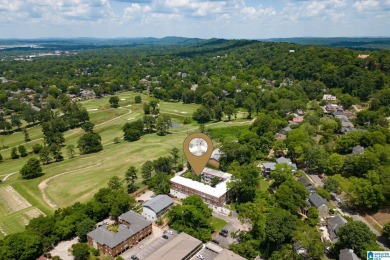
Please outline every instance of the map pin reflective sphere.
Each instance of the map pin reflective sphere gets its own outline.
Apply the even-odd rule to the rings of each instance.
[[[202,171],[205,167],[211,155],[213,150],[212,141],[208,136],[202,133],[195,133],[188,136],[184,141],[183,146],[183,150],[185,154],[187,159],[191,166],[193,170],[198,176]]]

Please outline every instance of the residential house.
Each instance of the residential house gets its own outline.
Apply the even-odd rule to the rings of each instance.
[[[118,220],[119,224],[117,231],[115,232],[109,230],[107,225],[100,226],[87,234],[87,240],[89,245],[99,250],[100,255],[106,255],[110,257],[115,257],[120,254],[124,252],[148,236],[152,233],[152,222],[148,221],[143,217],[134,211],[131,210],[119,216]]]
[[[342,249],[341,251],[340,249],[339,260],[362,260],[354,253],[353,249]]]
[[[272,162],[266,162],[262,164],[262,174],[267,175],[271,173],[275,168],[277,164],[287,164],[287,165],[292,167],[292,173],[294,173],[297,171],[297,167],[295,163],[292,163],[292,162],[289,158],[281,157],[276,160],[276,163]]]
[[[295,123],[300,123],[304,121],[304,117],[302,116],[297,116],[299,117],[294,117],[292,122]]]
[[[271,162],[267,162],[262,164],[262,172],[264,175],[268,175],[273,171],[275,170],[276,164],[276,163]]]
[[[297,109],[297,112],[298,116],[303,116],[304,114],[302,109]]]
[[[197,87],[198,89],[198,84],[195,84],[191,86],[191,91],[196,91]]]
[[[301,176],[303,177],[300,177],[297,181],[303,184],[305,187],[310,193],[315,192],[315,188],[312,184],[309,179],[308,180],[305,176]]]
[[[292,163],[291,159],[283,157],[281,157],[276,160],[277,164],[281,164],[284,163],[293,168],[292,171],[294,174],[297,170],[297,167],[295,163]]]
[[[292,130],[290,126],[288,126],[284,128],[279,131],[281,134],[288,135],[286,134]]]
[[[286,139],[286,135],[281,133],[276,133],[274,137],[276,140],[285,140]]]
[[[225,154],[218,148],[214,150],[213,150],[212,154],[208,161],[209,164],[215,167],[219,168],[220,164],[220,159],[221,155]]]
[[[336,96],[335,96],[328,94],[324,94],[323,96],[323,100],[330,101],[336,101]]]
[[[174,202],[169,196],[165,195],[159,195],[154,198],[153,199],[146,202],[142,205],[143,210],[142,211],[142,216],[146,218],[148,220],[153,222],[155,221],[164,214],[171,208],[174,203]]]
[[[342,226],[346,225],[348,221],[340,215],[339,214],[329,219],[328,222],[327,226],[330,240],[331,240],[331,242],[335,243],[338,241],[338,237],[337,235],[338,231]]]
[[[319,216],[323,218],[328,216],[329,210],[328,204],[326,200],[316,193],[311,193],[309,196],[308,200],[311,205],[317,208],[318,212],[319,212]]]
[[[365,59],[369,57],[371,55],[364,54],[360,54],[359,53],[358,58]]]
[[[359,145],[358,145],[354,147],[353,146],[352,153],[353,154],[363,154],[364,152],[364,147],[363,147]]]
[[[322,108],[325,114],[330,114],[336,111],[342,111],[342,112],[344,111],[342,106],[341,106],[334,104],[328,104],[322,107]]]
[[[306,247],[304,247],[300,242],[297,242],[293,243],[293,246],[294,252],[298,254],[298,255],[305,256],[307,254],[307,250]]]

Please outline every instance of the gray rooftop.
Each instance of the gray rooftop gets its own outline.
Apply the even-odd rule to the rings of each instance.
[[[165,195],[159,195],[154,198],[153,199],[146,202],[141,206],[146,207],[148,207],[149,208],[157,214],[164,209],[172,205],[173,205],[174,202],[169,196]]]
[[[263,163],[263,167],[266,169],[275,170],[276,163],[270,162],[266,163]]]
[[[143,229],[152,224],[151,222],[146,220],[142,216],[135,212],[131,210],[119,216],[119,218],[124,220],[130,224],[129,226],[121,224],[120,225],[116,233],[112,232],[108,230],[106,225],[101,226],[90,232],[87,235],[100,244],[110,246],[108,247],[113,248],[139,232]]]
[[[332,241],[336,241],[337,239],[337,233],[339,229],[340,228],[345,225],[346,225],[348,221],[340,215],[339,214],[329,219],[328,224],[328,229],[330,237],[330,238]]]
[[[307,187],[311,185],[311,183],[305,176],[301,176],[303,177],[300,177],[297,181],[302,183],[305,187]]]
[[[339,260],[360,260],[360,258],[356,255],[352,249],[342,249],[341,251],[340,249]]]
[[[202,242],[199,240],[183,232],[171,239],[169,239],[168,243],[163,246],[154,252],[153,254],[146,258],[146,260],[166,260],[181,259],[185,259],[190,253],[198,248],[200,250],[202,247]]]
[[[216,159],[214,160],[219,161],[221,156],[222,155],[225,153],[221,152],[219,148],[214,150],[213,150],[212,154],[210,158],[211,159]]]
[[[278,164],[285,163],[290,165],[292,163],[290,159],[289,158],[281,157],[276,160]]]
[[[324,204],[328,205],[327,204],[327,201],[319,195],[316,193],[311,193],[309,196],[309,202],[314,206],[317,208]]]
[[[222,252],[217,255],[214,259],[215,260],[245,260],[246,258],[240,256],[232,251],[227,249],[223,249]]]

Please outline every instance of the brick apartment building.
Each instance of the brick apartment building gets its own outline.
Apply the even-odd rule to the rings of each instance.
[[[88,233],[87,236],[88,244],[99,250],[101,255],[106,255],[111,257],[115,257],[120,254],[124,252],[148,236],[152,233],[152,222],[145,220],[145,218],[133,211],[129,211],[123,214],[118,217],[119,226],[117,232],[113,232],[108,229],[107,225],[103,225]]]

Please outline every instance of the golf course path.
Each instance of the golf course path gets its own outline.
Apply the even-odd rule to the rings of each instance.
[[[11,172],[13,173],[6,174],[2,181],[3,181],[3,182],[7,180],[7,178],[19,172]]]
[[[61,173],[61,174],[56,175],[46,179],[40,183],[39,183],[38,187],[41,193],[42,198],[48,206],[49,206],[54,209],[57,208],[57,205],[51,200],[46,196],[45,189],[48,185],[48,182],[53,179],[61,176],[67,174],[72,173],[77,171],[86,169],[98,166],[99,165],[101,165],[101,163],[97,163],[97,164],[84,167]]]
[[[97,127],[103,125],[116,120],[123,117],[128,115],[132,113],[132,110],[126,108],[120,107],[119,108],[119,109],[123,109],[128,110],[128,113],[124,114],[119,116],[106,121],[96,125],[94,126]]]

